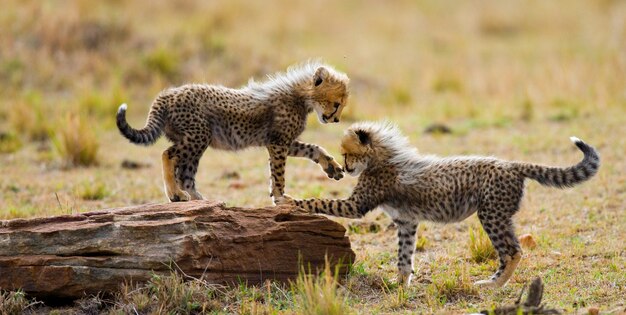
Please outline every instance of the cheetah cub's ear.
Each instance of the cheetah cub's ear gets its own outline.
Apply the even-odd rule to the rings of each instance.
[[[361,155],[367,153],[369,144],[371,144],[371,140],[370,136],[366,131],[360,130],[348,129],[345,133],[344,137],[342,138],[341,145],[342,153],[353,154]]]
[[[371,144],[371,139],[369,133],[363,130],[356,130],[355,133],[358,137],[360,144],[364,146],[367,146]]]
[[[329,71],[324,67],[319,67],[316,71],[314,77],[314,84],[316,87],[318,86],[327,79],[329,75]]]

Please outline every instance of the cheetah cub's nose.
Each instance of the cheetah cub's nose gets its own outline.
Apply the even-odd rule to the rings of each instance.
[[[339,118],[335,117],[333,121],[333,122],[337,123],[335,122],[339,122]]]

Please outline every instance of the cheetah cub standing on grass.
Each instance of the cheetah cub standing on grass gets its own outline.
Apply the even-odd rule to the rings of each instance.
[[[392,124],[364,122],[351,125],[342,140],[341,147],[345,163],[344,168],[351,176],[360,176],[350,198],[338,200],[285,200],[313,213],[319,213],[358,219],[379,205],[390,216],[398,227],[398,257],[399,281],[407,286],[411,280],[416,229],[420,220],[448,223],[461,221],[476,212],[483,227],[499,255],[500,267],[490,279],[476,282],[480,285],[502,286],[508,281],[521,258],[521,250],[514,232],[512,217],[519,209],[524,189],[524,180],[528,178],[536,180],[543,185],[561,188],[570,187],[587,180],[597,173],[600,163],[599,156],[593,148],[577,138],[571,138],[574,143],[584,154],[583,160],[574,166],[562,168],[507,161],[485,157],[440,157],[418,155],[417,150],[410,147],[407,139]]]
[[[286,73],[279,73],[269,76],[267,81],[260,83],[251,80],[244,88],[234,89],[216,85],[191,84],[165,90],[159,94],[152,104],[148,116],[146,126],[138,131],[129,126],[125,118],[126,104],[120,106],[117,115],[117,125],[122,135],[134,144],[152,145],[163,133],[174,144],[162,153],[163,175],[166,194],[170,201],[183,201],[204,198],[196,191],[195,178],[200,158],[207,147],[234,151],[253,146],[265,146],[269,152],[270,176],[270,194],[275,202],[283,197],[284,191],[285,164],[287,156],[306,157],[318,163],[330,178],[338,180],[343,176],[343,169],[324,149],[316,145],[301,142],[297,139],[306,127],[307,115],[315,110],[321,123],[338,122],[347,101],[349,80],[347,76],[320,62],[310,62],[289,68]]]

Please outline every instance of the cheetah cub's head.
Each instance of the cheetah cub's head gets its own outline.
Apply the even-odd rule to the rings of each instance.
[[[381,122],[359,122],[354,124],[347,129],[342,139],[341,146],[341,152],[344,158],[344,169],[352,176],[358,176],[366,169],[378,166],[393,164],[402,166],[413,159],[418,155],[417,149],[411,146],[408,140],[393,123],[383,121]]]
[[[348,89],[349,78],[344,74],[339,72],[328,66],[321,66],[317,68],[313,77],[310,98],[308,99],[309,105],[317,114],[319,121],[324,124],[331,122],[336,123],[340,121],[341,114],[347,102],[349,92]]]
[[[354,177],[358,176],[367,168],[373,154],[372,141],[368,131],[356,128],[350,128],[345,133],[342,139],[341,146],[341,152],[344,159],[344,170],[349,174]]]

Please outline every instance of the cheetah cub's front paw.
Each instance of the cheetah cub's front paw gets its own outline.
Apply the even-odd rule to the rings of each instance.
[[[273,203],[275,206],[278,205],[295,205],[294,199],[290,196],[286,194],[281,195],[283,196],[272,196]]]
[[[329,159],[326,164],[323,168],[329,178],[337,180],[339,180],[343,177],[343,173],[344,171],[340,164],[337,163],[334,159],[330,158]]]
[[[171,203],[172,202],[176,202],[187,201],[191,200],[191,196],[185,191],[180,190],[173,192],[167,191],[167,195]]]

